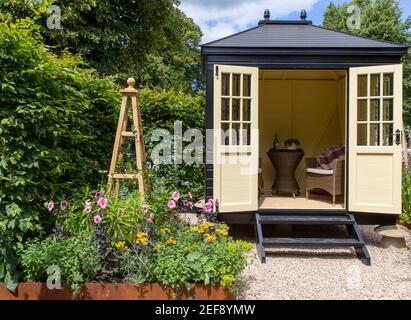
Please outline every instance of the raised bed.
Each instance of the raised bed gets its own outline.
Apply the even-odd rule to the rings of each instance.
[[[235,299],[234,291],[220,286],[202,285],[193,285],[191,290],[182,289],[176,290],[156,284],[145,284],[141,285],[121,284],[86,283],[82,289],[74,296],[70,288],[64,284],[61,289],[52,290],[48,289],[45,283],[40,283],[35,282],[31,283],[19,283],[15,293],[10,292],[3,284],[0,284],[0,300],[174,300],[187,299],[210,300],[231,300]]]

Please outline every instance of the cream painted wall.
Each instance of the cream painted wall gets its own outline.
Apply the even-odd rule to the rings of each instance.
[[[260,156],[262,160],[262,164],[265,192],[270,193],[275,176],[275,171],[266,153],[272,146],[275,134],[278,134],[280,141],[284,142],[287,138],[297,138],[305,152],[305,157],[314,157],[333,144],[344,143],[345,139],[345,95],[346,79],[334,80],[260,80],[259,126],[260,140]],[[296,171],[296,176],[302,192],[305,192],[305,162],[303,158]]]

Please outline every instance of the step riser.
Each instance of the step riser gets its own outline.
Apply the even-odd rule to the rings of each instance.
[[[308,221],[260,221],[261,226],[262,225],[352,225],[355,223],[353,222],[328,222]]]
[[[285,244],[277,243],[279,244],[263,243],[264,247],[267,248],[322,248],[326,249],[333,248],[352,248],[352,247],[356,248],[360,248],[364,245],[356,244],[347,245],[339,244],[340,245],[335,244],[331,244],[327,245],[323,244],[317,244],[313,243],[309,244],[288,244],[290,243]]]

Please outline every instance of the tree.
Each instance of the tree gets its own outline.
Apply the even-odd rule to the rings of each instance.
[[[397,0],[353,0],[341,5],[336,5],[331,2],[324,13],[323,22],[323,26],[327,28],[343,31],[380,40],[389,41],[402,44],[411,44],[410,40],[411,17],[403,18],[403,12]],[[407,126],[411,126],[411,50],[403,59],[404,69],[404,122]],[[360,28],[356,28],[350,29],[347,24],[348,19],[353,15],[353,12],[349,12],[348,8],[353,5],[357,6],[360,10]]]
[[[158,85],[164,88],[176,88],[180,90],[189,91],[200,85],[200,54],[198,46],[202,35],[199,27],[178,8],[181,0],[58,0],[10,0],[0,2],[0,16],[11,19],[18,19],[28,17],[37,17],[37,23],[41,26],[42,36],[55,53],[61,54],[67,47],[71,53],[82,54],[88,64],[103,74],[116,75],[123,80],[129,76],[135,76],[140,84],[152,86]],[[46,11],[54,3],[59,6],[61,13],[61,29],[48,29],[47,20],[55,13]]]

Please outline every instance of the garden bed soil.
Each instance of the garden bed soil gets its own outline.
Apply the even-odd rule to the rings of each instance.
[[[235,300],[235,295],[232,289],[228,289],[220,286],[202,285],[194,285],[190,291],[185,289],[177,290],[157,284],[141,284],[143,285],[120,284],[86,283],[82,289],[74,296],[69,286],[63,284],[62,289],[49,290],[45,283],[34,282],[32,283],[19,283],[15,293],[10,292],[3,284],[0,284],[0,300],[180,300],[187,299],[210,300]]]

